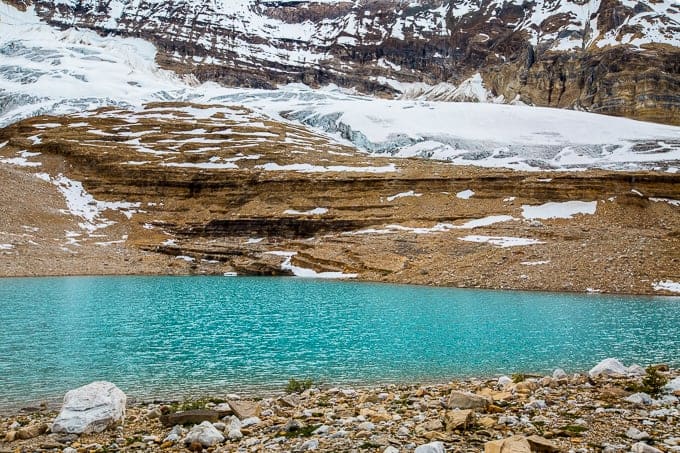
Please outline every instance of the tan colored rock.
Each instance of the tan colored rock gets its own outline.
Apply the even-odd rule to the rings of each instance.
[[[445,422],[446,431],[449,432],[456,430],[465,430],[469,428],[474,422],[474,411],[467,409],[469,410],[453,410],[447,411],[444,418]]]
[[[484,453],[552,453],[560,451],[559,447],[543,437],[533,435],[528,438],[520,435],[516,435],[508,438],[487,442],[485,445]]]
[[[16,440],[17,436],[17,431],[13,430],[11,430],[7,432],[4,439],[5,442],[12,442]]]
[[[527,439],[531,447],[532,452],[541,453],[551,453],[560,451],[560,448],[550,441],[540,436],[536,435],[531,435]]]
[[[261,411],[259,403],[253,401],[241,400],[229,400],[227,402],[236,416],[242,420],[251,417],[259,416]]]
[[[447,402],[447,407],[451,409],[477,409],[486,410],[492,402],[490,397],[488,397],[467,392],[452,391]]]
[[[486,429],[494,427],[496,425],[496,421],[494,418],[490,417],[483,417],[476,421],[480,426]]]
[[[484,447],[484,453],[531,453],[531,446],[525,437],[521,436],[513,436],[508,438],[487,442]]]
[[[35,423],[28,426],[23,427],[18,430],[16,435],[18,439],[26,440],[27,439],[31,439],[37,437],[42,434],[43,434],[48,430],[48,426],[43,423]]]

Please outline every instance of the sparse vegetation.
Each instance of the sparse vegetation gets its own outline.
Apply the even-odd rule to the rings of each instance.
[[[660,395],[664,387],[668,381],[667,377],[660,373],[657,367],[653,366],[648,366],[646,369],[646,374],[643,378],[641,388],[644,392],[652,396],[656,396]]]
[[[294,378],[290,378],[288,382],[286,389],[286,393],[301,393],[306,390],[312,387],[313,383],[312,379],[307,378],[303,380],[298,380]]]
[[[521,382],[525,380],[527,376],[523,373],[516,373],[511,376],[513,383],[517,383]]]

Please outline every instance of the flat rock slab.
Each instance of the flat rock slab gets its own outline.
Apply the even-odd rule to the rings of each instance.
[[[241,420],[249,418],[258,416],[260,415],[261,407],[257,402],[244,400],[230,400],[226,403],[228,403],[232,410],[235,415]]]
[[[162,415],[160,418],[161,423],[165,426],[186,425],[193,424],[199,424],[205,421],[212,422],[210,423],[218,422],[220,418],[220,412],[215,410],[201,409],[191,410],[172,413]]]

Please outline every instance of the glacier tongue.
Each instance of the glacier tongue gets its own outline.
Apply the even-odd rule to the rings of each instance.
[[[134,109],[149,101],[170,100],[242,105],[274,118],[303,124],[332,136],[344,143],[350,142],[364,152],[402,157],[419,157],[445,160],[453,163],[521,169],[583,169],[590,168],[671,170],[680,166],[680,128],[574,111],[483,103],[451,103],[413,99],[387,100],[362,96],[331,86],[321,89],[311,89],[303,85],[287,85],[275,90],[225,88],[214,83],[197,84],[158,67],[154,60],[157,51],[151,44],[140,39],[98,36],[95,32],[75,29],[60,31],[40,22],[32,9],[22,13],[0,1],[0,22],[3,26],[0,43],[0,127],[30,116],[45,114],[63,114],[111,105]],[[483,96],[481,83],[474,78],[462,88],[463,95]]]

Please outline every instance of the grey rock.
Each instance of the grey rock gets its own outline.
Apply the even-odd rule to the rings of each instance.
[[[558,380],[567,379],[568,377],[567,373],[562,369],[558,368],[553,371],[552,376],[553,379]]]
[[[662,453],[662,451],[643,442],[638,442],[631,447],[631,452],[634,453]]]
[[[466,392],[452,391],[449,396],[447,403],[447,407],[451,409],[480,409],[484,410],[489,406],[490,402],[486,397]]]
[[[628,438],[635,440],[645,440],[650,438],[649,434],[634,427],[629,427],[625,434]]]
[[[641,405],[649,405],[653,403],[651,396],[646,393],[642,392],[638,392],[627,397],[624,400],[631,403]]]
[[[238,440],[244,437],[242,432],[238,429],[230,429],[227,436],[229,440]]]
[[[319,447],[319,440],[317,439],[311,439],[306,441],[302,444],[301,449],[303,451],[313,451],[318,449]]]
[[[120,424],[124,421],[127,396],[111,382],[98,381],[70,391],[66,393],[63,405],[59,414],[52,424],[51,431],[57,433],[72,433],[76,434],[100,432]]]

